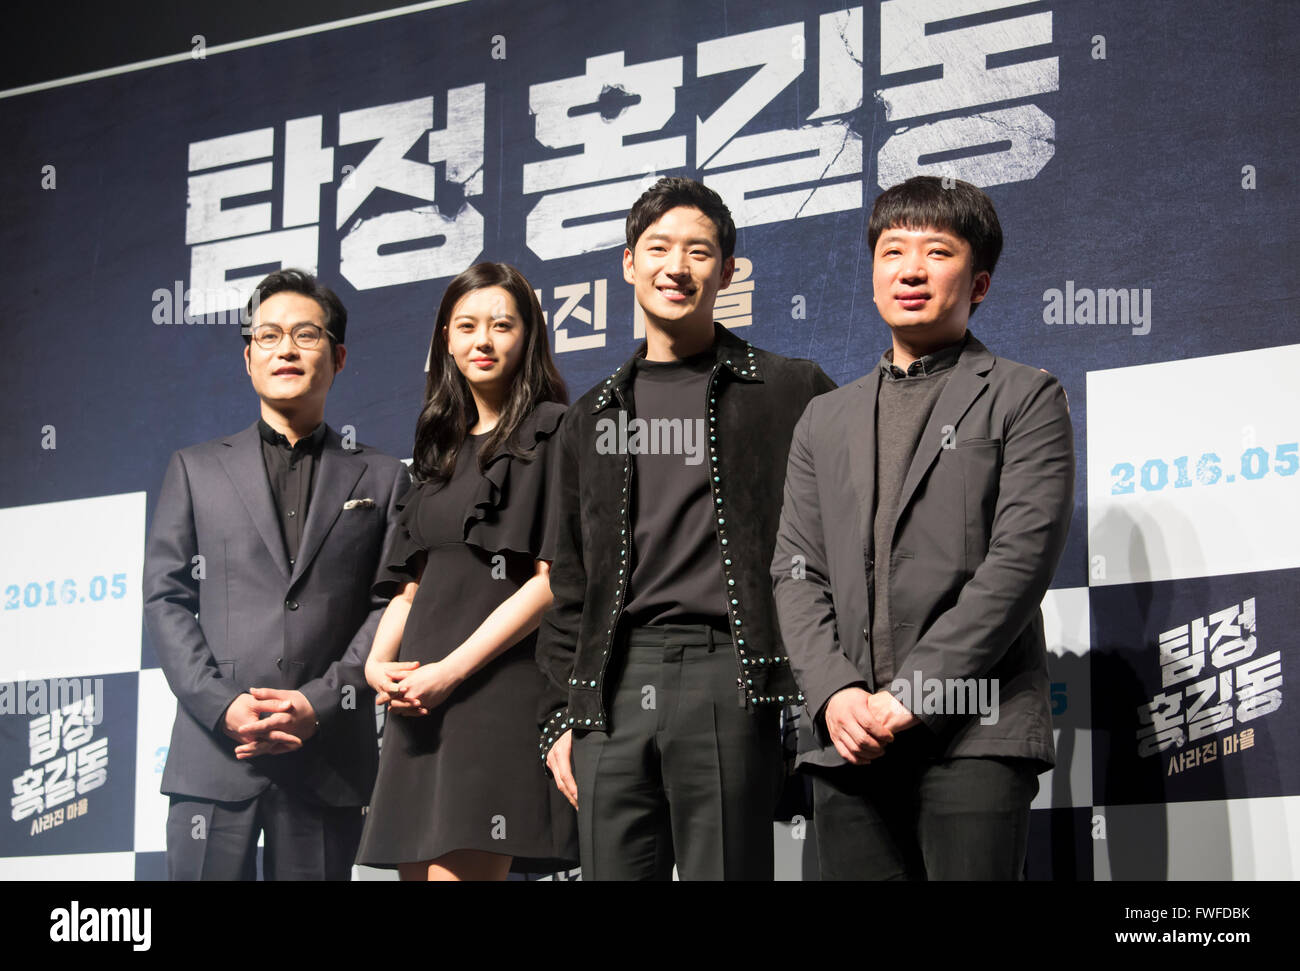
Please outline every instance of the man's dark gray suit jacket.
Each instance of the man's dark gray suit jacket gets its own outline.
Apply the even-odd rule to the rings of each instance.
[[[183,449],[172,456],[163,482],[147,544],[144,571],[144,620],[169,685],[179,701],[161,787],[163,793],[217,801],[245,801],[274,782],[331,806],[359,806],[368,803],[378,765],[373,693],[364,680],[364,666],[385,602],[370,593],[395,515],[394,508],[410,482],[402,462],[362,445],[346,451],[338,434],[328,427],[318,464],[296,564],[289,564],[264,464],[256,423],[240,433]],[[224,713],[232,701],[251,687],[301,690],[314,708],[320,727],[299,751],[240,761],[233,754],[236,742],[223,733]]]
[[[1058,380],[1040,370],[997,357],[971,335],[934,408],[903,481],[889,564],[873,562],[876,403],[881,370],[810,401],[794,431],[772,572],[783,639],[816,731],[801,733],[800,763],[828,766],[845,764],[826,736],[821,713],[831,694],[853,684],[875,691],[890,686],[874,684],[870,642],[874,585],[879,571],[888,570],[896,679],[998,679],[999,710],[996,724],[982,725],[978,714],[913,711],[924,725],[906,730],[934,732],[938,757],[982,756],[1031,758],[1045,769],[1055,763],[1041,604],[1063,549],[1072,510],[1074,464],[1073,437],[1066,399]]]

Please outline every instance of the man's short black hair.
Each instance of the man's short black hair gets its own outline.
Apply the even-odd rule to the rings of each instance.
[[[973,273],[993,272],[1000,255],[1003,241],[1001,227],[991,199],[981,189],[965,181],[921,175],[913,177],[885,191],[875,201],[868,226],[868,241],[873,255],[878,240],[884,231],[891,228],[918,230],[933,228],[951,232],[968,242],[973,250]]]
[[[253,292],[246,306],[246,317],[250,327],[255,311],[261,303],[274,294],[281,292],[294,292],[313,299],[321,306],[324,316],[324,326],[333,347],[345,343],[347,312],[337,295],[309,272],[294,268],[285,268],[273,272],[264,278]],[[251,343],[251,334],[246,326],[242,330],[246,344]]]
[[[699,210],[715,224],[723,260],[733,257],[737,232],[730,211],[717,192],[697,181],[681,177],[662,177],[641,195],[628,214],[626,222],[627,249],[635,251],[635,244],[648,228],[670,210],[680,206],[692,207]]]

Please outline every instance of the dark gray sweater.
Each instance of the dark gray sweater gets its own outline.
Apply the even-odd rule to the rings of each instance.
[[[871,644],[872,667],[877,690],[884,689],[899,674],[893,652],[889,581],[893,531],[902,487],[922,433],[965,343],[964,340],[913,362],[906,372],[892,364],[892,348],[880,359],[881,377],[877,399],[876,454],[876,481],[872,559],[877,565],[875,572]]]

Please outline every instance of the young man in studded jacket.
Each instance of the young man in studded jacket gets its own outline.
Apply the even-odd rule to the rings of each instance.
[[[714,297],[729,285],[734,269],[735,226],[718,194],[693,180],[664,177],[644,194],[629,212],[623,270],[646,320],[646,342],[630,360],[572,405],[561,428],[551,585],[555,600],[539,631],[538,662],[555,691],[541,718],[540,754],[557,785],[577,808],[583,879],[669,879],[675,864],[681,879],[771,879],[774,872],[772,816],[784,777],[778,718],[783,706],[801,701],[781,642],[768,570],[780,515],[784,472],[793,426],[809,400],[835,386],[816,364],[760,351],[713,321]]]

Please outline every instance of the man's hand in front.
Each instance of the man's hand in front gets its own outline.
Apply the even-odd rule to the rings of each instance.
[[[238,727],[237,737],[244,741],[235,750],[236,757],[241,760],[261,755],[276,755],[297,750],[316,732],[316,716],[311,704],[300,691],[263,688],[251,688],[249,694],[253,700],[254,719]]]
[[[850,686],[834,693],[825,705],[824,716],[828,736],[841,756],[852,764],[865,764],[883,754],[884,748],[895,737],[882,716],[888,712],[881,701],[875,700],[875,696],[860,687]]]
[[[287,702],[268,707],[259,702],[251,693],[246,692],[237,696],[227,709],[224,716],[223,731],[231,738],[240,743],[248,743],[256,740],[257,736],[244,731],[250,726],[258,723],[263,711],[277,712],[286,711],[291,707]]]
[[[900,732],[920,724],[919,719],[890,692],[882,689],[869,696],[869,708],[878,721],[892,734],[896,735]]]
[[[572,770],[572,728],[564,732],[552,746],[546,757],[546,764],[553,776],[557,787],[576,810],[578,806],[578,793]]]

